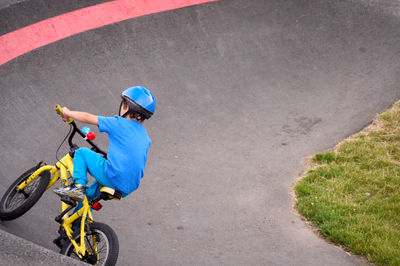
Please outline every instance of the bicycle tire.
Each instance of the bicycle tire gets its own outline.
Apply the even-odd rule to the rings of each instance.
[[[119,247],[118,238],[116,234],[111,227],[103,223],[95,222],[89,224],[90,231],[85,230],[86,235],[85,238],[85,244],[87,249],[89,249],[90,253],[94,255],[93,248],[93,235],[97,236],[96,237],[97,247],[98,252],[103,254],[99,254],[99,260],[98,265],[107,266],[114,266],[117,262],[119,251]],[[68,239],[63,245],[61,249],[60,254],[68,256],[85,262],[93,265],[97,263],[95,256],[86,256],[82,259],[80,259],[74,250],[74,247]],[[78,230],[73,234],[73,239],[79,243],[80,235],[80,230]],[[103,239],[105,243],[100,243]],[[103,251],[106,251],[104,256]]]
[[[16,188],[23,182],[33,173],[40,168],[40,164],[23,173],[8,189],[3,196],[0,202],[0,219],[8,221],[15,219],[25,214],[28,210],[32,208],[34,204],[38,201],[43,194],[50,180],[50,171],[44,171],[29,184],[21,191],[17,191]]]

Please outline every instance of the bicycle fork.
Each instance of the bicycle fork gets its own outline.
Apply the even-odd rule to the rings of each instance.
[[[43,163],[43,161],[41,161],[35,166],[36,170],[36,171],[31,174],[27,179],[17,186],[16,190],[21,191],[27,186],[42,173],[46,171],[49,171],[54,175],[54,182],[52,182],[53,180],[50,181],[49,185],[54,183],[56,180],[55,178],[58,178],[58,170],[55,166],[49,165],[45,165],[41,166]]]

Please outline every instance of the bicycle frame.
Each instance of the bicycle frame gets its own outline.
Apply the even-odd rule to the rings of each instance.
[[[73,246],[74,246],[78,256],[81,258],[86,255],[86,248],[84,239],[85,235],[85,223],[87,218],[89,222],[93,222],[93,217],[91,212],[91,208],[89,204],[89,202],[86,196],[85,197],[83,203],[83,207],[81,208],[71,216],[69,217],[65,217],[63,222],[61,225],[65,230],[65,231]],[[81,221],[80,230],[80,243],[79,246],[73,238],[73,236],[72,223],[80,217],[82,217]],[[92,247],[94,248],[96,255],[98,258],[97,248],[96,246]],[[95,246],[96,241],[93,241],[93,242]]]
[[[69,239],[75,248],[77,254],[81,259],[86,253],[86,248],[84,239],[85,235],[84,229],[86,220],[93,222],[93,216],[91,211],[91,207],[87,198],[86,194],[83,203],[83,207],[69,217],[67,213],[64,216],[61,225],[64,229]],[[56,181],[60,178],[61,186],[68,186],[68,171],[72,177],[73,169],[73,161],[71,155],[67,154],[60,160],[55,165],[46,165],[41,167],[37,170],[25,181],[18,186],[16,190],[22,190],[31,182],[40,175],[43,171],[49,171],[53,176],[48,185],[46,190],[53,186]],[[80,218],[82,217],[80,228],[80,242],[78,246],[77,242],[73,238],[73,234],[72,225],[74,221]],[[62,202],[62,213],[72,206]],[[97,257],[97,247],[94,247]]]

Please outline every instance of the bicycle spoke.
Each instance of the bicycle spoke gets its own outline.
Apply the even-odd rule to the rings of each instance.
[[[25,199],[29,198],[30,194],[29,194],[24,190],[19,191],[18,193],[22,194],[25,198]]]
[[[98,253],[102,253],[100,252],[108,250],[107,249],[107,245],[104,243],[101,247],[100,249],[98,246],[97,251],[98,249]]]
[[[20,206],[26,199],[25,195],[19,191],[15,191],[13,195],[8,199],[4,207],[8,210],[12,210]]]
[[[90,249],[91,252],[94,252],[94,249],[92,244],[90,240],[91,235],[87,235],[85,238],[85,242],[88,247],[89,247],[88,250],[89,250],[90,247]]]
[[[100,249],[98,249],[98,253],[101,253],[107,249],[103,247],[105,246],[103,245],[104,246]]]
[[[25,189],[29,190],[27,191],[31,193],[35,191],[39,184],[39,182],[38,182],[40,178],[41,177],[38,177],[29,184],[27,186]]]

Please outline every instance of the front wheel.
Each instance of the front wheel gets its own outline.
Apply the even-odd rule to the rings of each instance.
[[[11,220],[15,219],[19,217],[25,213],[37,202],[44,192],[50,180],[50,171],[45,171],[43,172],[33,180],[22,190],[17,190],[17,187],[22,183],[29,178],[30,175],[40,168],[40,163],[38,165],[28,170],[19,177],[8,189],[2,198],[0,202],[0,220]]]
[[[76,252],[74,247],[70,241],[66,242],[61,249],[60,253],[67,256],[80,260],[93,265],[98,265],[111,266],[115,265],[118,257],[119,249],[119,245],[117,236],[110,226],[98,222],[94,222],[89,225],[89,230],[86,234],[85,239],[85,243],[87,254],[85,254],[84,258],[80,259]],[[73,239],[78,243],[80,243],[80,230],[77,230],[73,236]],[[96,256],[96,248],[98,254]]]

